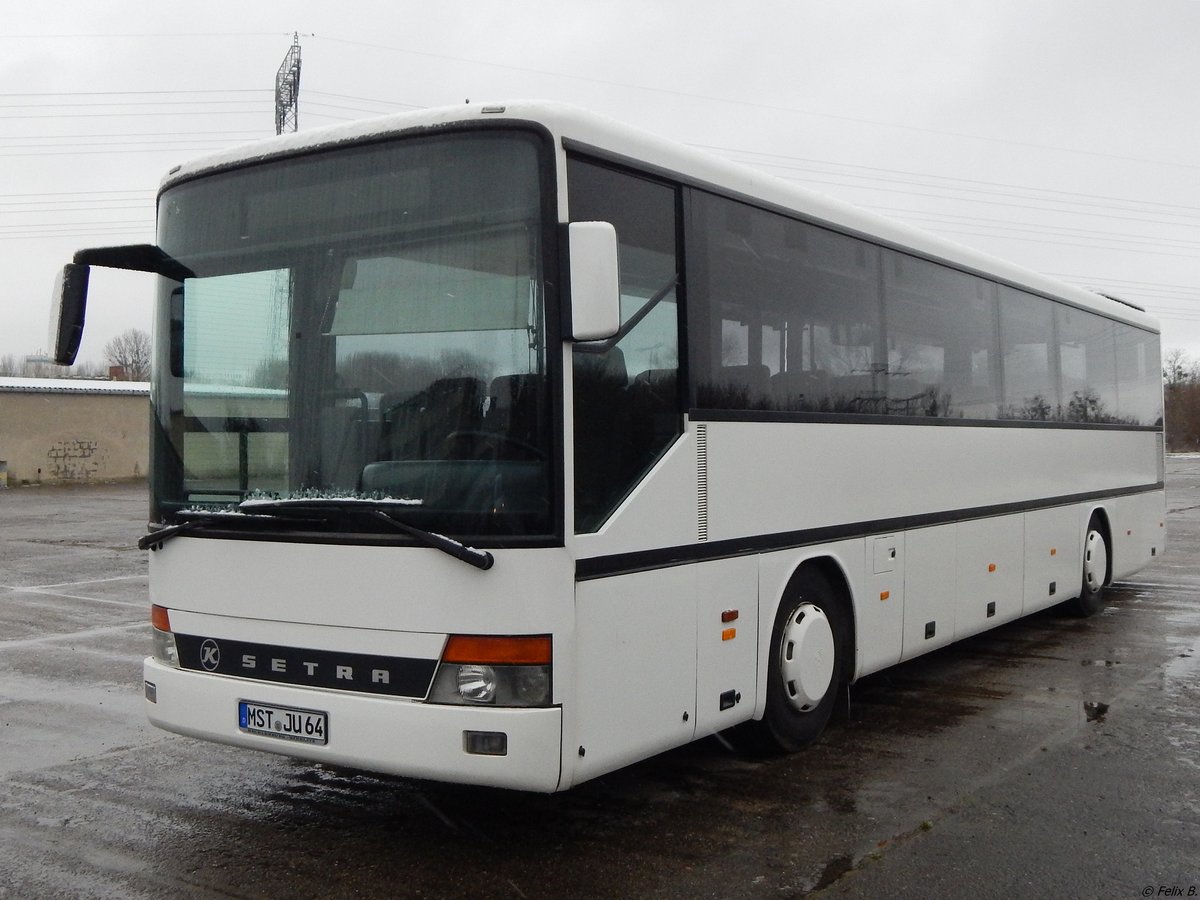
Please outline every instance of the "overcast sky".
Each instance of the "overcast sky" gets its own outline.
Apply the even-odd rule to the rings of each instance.
[[[545,98],[575,103],[920,226],[1073,283],[1128,297],[1161,318],[1165,347],[1200,353],[1200,0],[747,0],[737,3],[702,0],[525,0],[341,2],[58,0],[0,0],[0,356],[33,354],[46,348],[49,295],[55,272],[79,247],[154,241],[154,193],[167,168],[204,152],[274,134],[273,76],[298,30],[303,54],[299,125],[304,130],[382,113],[482,100]],[[150,330],[150,278],[96,270],[81,360],[101,362],[104,343],[129,326]]]

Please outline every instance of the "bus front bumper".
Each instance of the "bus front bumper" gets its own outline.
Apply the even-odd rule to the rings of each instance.
[[[330,764],[412,777],[542,792],[554,792],[560,784],[562,715],[560,708],[504,709],[439,705],[365,695],[315,690],[176,669],[148,657],[144,663],[147,715],[154,726],[183,735]],[[239,702],[327,713],[326,744],[304,743],[247,732],[239,726]],[[507,751],[501,756],[466,752],[465,732],[504,733]]]

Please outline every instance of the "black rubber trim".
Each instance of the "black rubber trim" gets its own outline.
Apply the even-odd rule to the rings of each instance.
[[[581,559],[576,562],[576,581],[587,581],[735,557],[792,549],[831,542],[1065,506],[1092,501],[1144,494],[1164,490],[1164,482],[1116,490],[1090,492],[1044,499],[961,509],[761,535]]]

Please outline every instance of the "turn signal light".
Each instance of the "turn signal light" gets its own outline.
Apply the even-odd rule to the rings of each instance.
[[[494,636],[450,635],[442,659],[443,663],[490,665],[549,665],[551,661],[551,639],[550,635],[528,636]]]
[[[168,611],[166,608],[156,605],[152,605],[151,610],[151,622],[154,628],[160,631],[170,632],[171,628]]]
[[[157,605],[151,605],[151,621],[154,629],[152,633],[153,643],[153,656],[157,661],[175,668],[179,668],[179,657],[174,635],[172,633],[167,609]]]

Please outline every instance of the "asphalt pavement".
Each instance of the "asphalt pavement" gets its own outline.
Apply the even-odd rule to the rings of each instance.
[[[818,745],[790,758],[745,758],[718,739],[707,739],[551,797],[455,786],[332,769],[165,734],[144,721],[140,661],[149,649],[147,556],[133,547],[147,520],[144,484],[0,490],[0,898],[315,897],[1093,897],[1200,896],[1200,457],[1172,457],[1168,462],[1169,550],[1158,562],[1109,592],[1107,609],[1086,621],[1048,610],[865,679],[852,689],[850,706]]]

